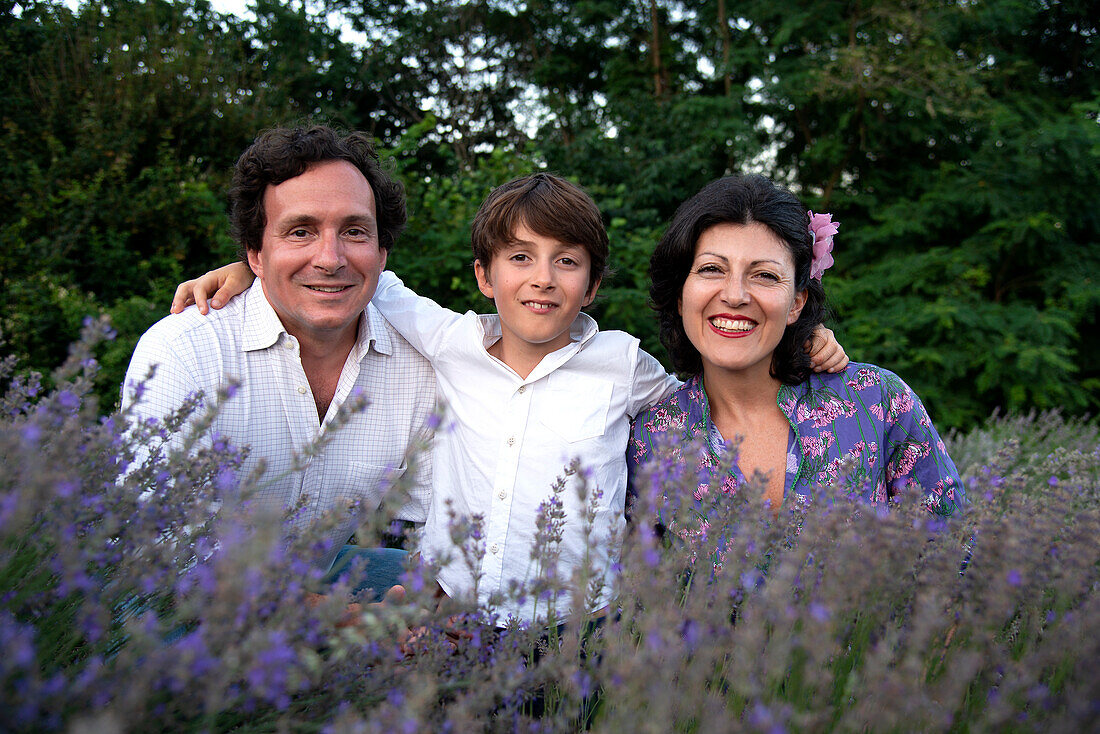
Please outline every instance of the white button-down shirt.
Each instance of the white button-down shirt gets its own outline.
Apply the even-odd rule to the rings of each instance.
[[[488,605],[492,596],[504,595],[496,611],[527,621],[564,617],[569,611],[567,594],[551,601],[529,594],[519,600],[508,592],[514,582],[529,586],[549,571],[531,558],[540,504],[552,497],[552,486],[575,458],[587,476],[588,493],[598,491],[590,538],[586,538],[586,503],[577,496],[578,475],[567,477],[560,499],[565,513],[556,577],[568,581],[575,570],[588,563],[604,586],[590,609],[598,609],[611,602],[612,572],[625,526],[626,450],[631,417],[674,390],[679,384],[655,359],[639,348],[639,340],[621,331],[599,332],[594,320],[582,312],[571,326],[572,343],[546,356],[525,379],[486,350],[502,336],[497,315],[457,314],[411,292],[391,272],[384,272],[373,302],[401,334],[433,363],[446,413],[435,440],[433,494],[422,543],[424,557],[443,563],[438,581],[451,597],[471,597],[476,587],[478,603]],[[452,515],[456,518],[482,517],[481,560],[475,567],[451,541]]]
[[[318,420],[316,404],[300,360],[298,341],[287,332],[257,284],[222,308],[203,317],[194,307],[162,319],[141,337],[132,358],[123,388],[123,407],[134,404],[134,388],[155,364],[158,368],[134,407],[137,418],[162,418],[198,391],[210,401],[234,379],[240,386],[219,412],[212,428],[238,446],[252,447],[241,473],[250,473],[261,459],[266,463],[265,480],[252,501],[277,510],[303,503],[295,521],[304,525],[359,501],[367,512],[377,507],[386,487],[407,469],[407,453],[417,440],[428,435],[427,425],[435,404],[435,378],[430,366],[370,304],[359,321],[358,337],[342,369],[334,397],[322,422]],[[305,459],[302,471],[291,471],[295,455],[316,441],[352,393],[365,396],[369,404],[338,429],[321,451]],[[411,500],[399,511],[399,518],[423,522],[430,495],[430,457],[416,460],[416,475],[411,478]],[[333,528],[329,537],[335,548],[317,563],[325,568],[356,528],[350,515]]]

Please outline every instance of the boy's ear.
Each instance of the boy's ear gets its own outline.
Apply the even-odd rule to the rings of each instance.
[[[582,308],[591,304],[594,299],[599,287],[602,282],[602,278],[597,278],[586,294],[582,304]]]
[[[482,264],[480,260],[475,260],[474,265],[475,277],[477,281],[479,289],[487,298],[494,299],[493,290],[489,275],[488,269]]]

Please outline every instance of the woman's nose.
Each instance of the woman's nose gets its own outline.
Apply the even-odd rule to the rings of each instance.
[[[721,294],[724,301],[734,306],[746,304],[749,299],[749,294],[748,290],[745,286],[744,278],[739,274],[729,274],[726,279]]]

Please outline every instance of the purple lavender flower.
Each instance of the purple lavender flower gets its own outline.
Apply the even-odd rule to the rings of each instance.
[[[247,678],[253,692],[264,700],[282,710],[289,706],[289,671],[297,664],[297,655],[294,649],[289,643],[286,633],[280,630],[275,630],[268,633],[265,647],[258,654],[252,668],[248,671]]]

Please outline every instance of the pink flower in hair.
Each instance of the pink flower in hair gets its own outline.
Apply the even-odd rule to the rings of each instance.
[[[809,210],[807,213],[810,219],[809,229],[813,237],[813,255],[811,267],[811,277],[820,281],[825,270],[835,264],[831,254],[833,247],[833,236],[838,233],[839,223],[832,221],[832,215],[828,213],[818,215]]]

